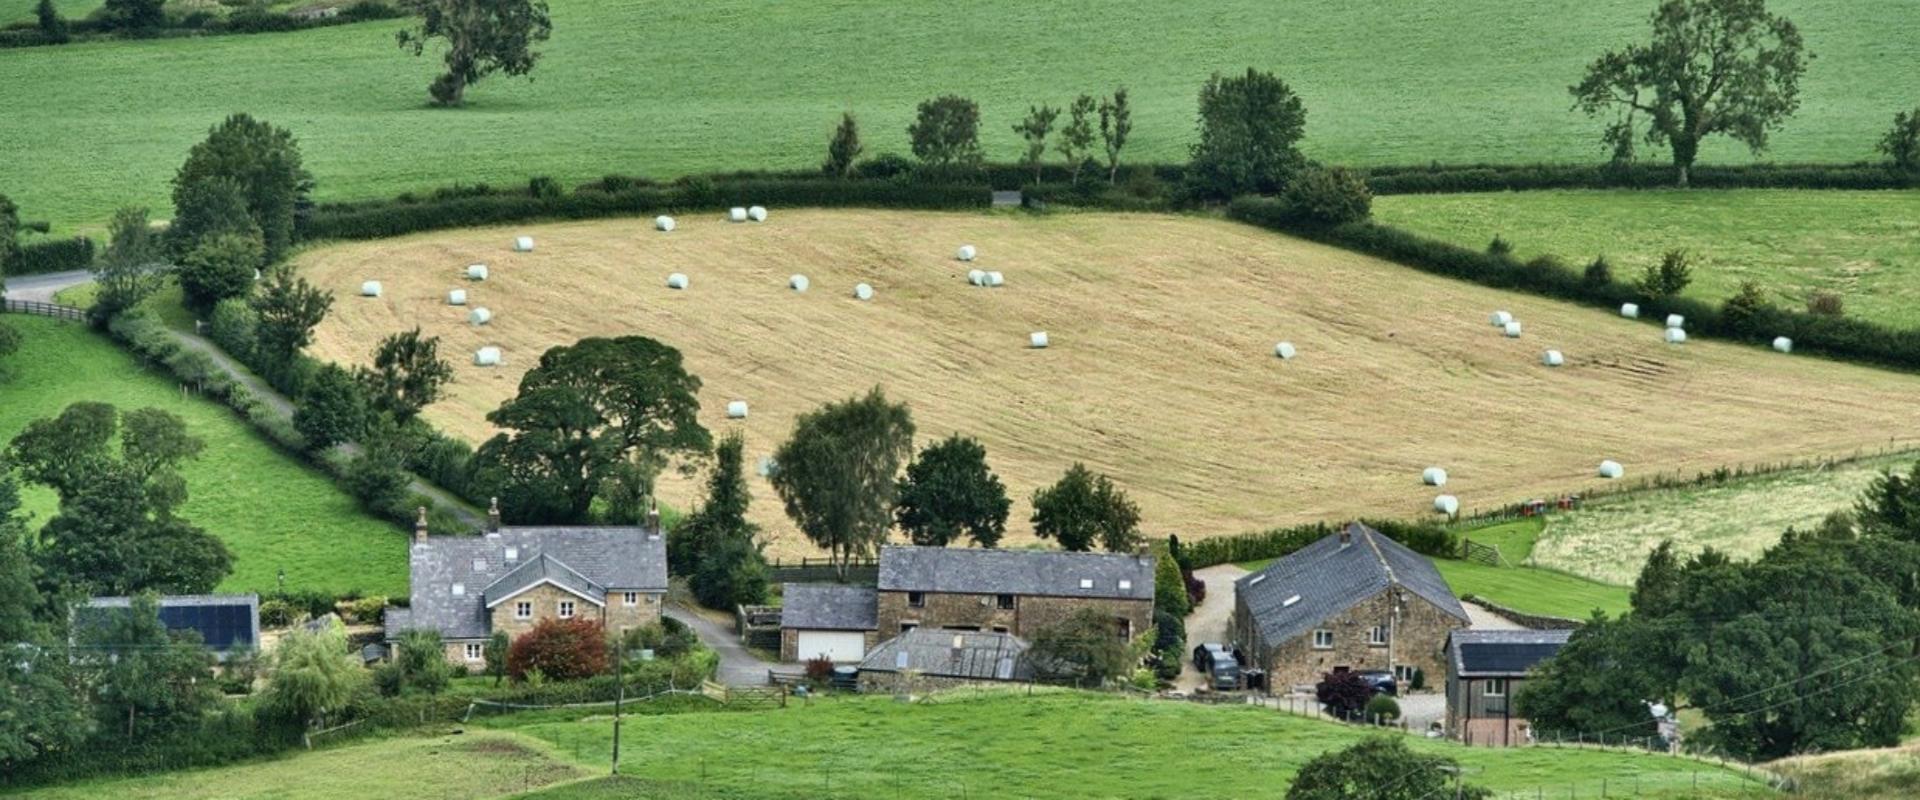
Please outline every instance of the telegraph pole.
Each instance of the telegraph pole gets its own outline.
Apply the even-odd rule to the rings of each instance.
[[[625,646],[624,641],[614,647],[616,666],[616,679],[617,689],[612,741],[611,774],[616,776],[618,772],[620,750],[621,717],[624,698],[624,674]]]

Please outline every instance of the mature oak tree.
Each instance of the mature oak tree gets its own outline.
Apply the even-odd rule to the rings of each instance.
[[[980,160],[978,133],[980,117],[978,104],[970,99],[953,95],[945,95],[923,101],[919,104],[915,121],[908,128],[911,150],[925,165],[936,168],[977,166]]]
[[[552,27],[546,0],[411,0],[405,5],[421,19],[417,27],[402,30],[395,35],[401,48],[419,57],[430,39],[444,39],[448,48],[444,60],[447,71],[429,86],[435,104],[451,106],[462,104],[467,86],[497,71],[514,77],[529,74],[541,56],[532,46],[549,38]]]
[[[194,146],[174,178],[175,219],[169,235],[177,254],[183,255],[196,246],[204,235],[230,232],[228,224],[202,219],[203,208],[186,200],[202,185],[230,182],[237,189],[249,219],[257,227],[264,250],[262,266],[280,261],[292,243],[295,210],[305,203],[314,182],[303,166],[296,140],[290,132],[244,114],[234,114],[209,131],[208,138]]]
[[[1589,66],[1583,80],[1569,88],[1577,108],[1591,115],[1618,108],[1627,115],[1609,130],[1608,139],[1617,148],[1631,141],[1635,112],[1648,119],[1647,142],[1670,146],[1679,186],[1687,187],[1702,138],[1724,133],[1757,153],[1765,149],[1769,134],[1798,108],[1798,82],[1811,56],[1805,53],[1801,35],[1791,21],[1767,11],[1764,0],[1663,0],[1651,17],[1652,40],[1603,54]]]
[[[1011,504],[1001,480],[987,468],[985,447],[976,440],[955,435],[922,450],[899,481],[894,512],[899,526],[915,545],[944,547],[965,536],[981,547],[994,547],[1004,534]]]
[[[612,338],[592,338],[548,350],[522,379],[516,396],[488,415],[488,421],[505,430],[483,445],[475,456],[482,482],[492,485],[508,516],[524,524],[588,523],[593,502],[603,483],[636,458],[661,459],[704,456],[712,447],[711,435],[697,420],[699,379],[685,370],[680,352],[656,340],[637,335]]]
[[[1225,199],[1244,193],[1272,194],[1280,190],[1296,170],[1306,162],[1296,146],[1304,131],[1307,110],[1289,85],[1275,75],[1250,68],[1242,76],[1211,75],[1199,94],[1199,139],[1193,147],[1188,179],[1195,192],[1205,197]]]
[[[889,402],[877,386],[864,396],[831,403],[797,418],[791,438],[777,449],[771,482],[788,515],[814,544],[829,551],[842,578],[849,563],[883,542],[892,524],[892,508],[898,489],[895,478],[911,451],[914,426],[908,406]]]

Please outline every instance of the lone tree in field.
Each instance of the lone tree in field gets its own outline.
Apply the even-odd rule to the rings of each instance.
[[[981,547],[994,547],[1003,536],[1011,505],[1001,480],[988,469],[985,449],[977,440],[955,435],[922,450],[899,482],[894,513],[899,526],[915,545],[945,547],[965,536]]]
[[[1795,24],[1767,11],[1764,0],[1664,0],[1651,16],[1651,41],[1604,53],[1589,66],[1582,80],[1569,88],[1577,108],[1593,116],[1609,110],[1623,110],[1629,115],[1608,132],[1608,143],[1618,148],[1632,136],[1632,115],[1637,112],[1648,118],[1647,142],[1670,146],[1679,186],[1687,187],[1702,138],[1721,133],[1747,145],[1755,154],[1765,149],[1769,133],[1779,127],[1798,107],[1798,82],[1809,58]]]
[[[1691,284],[1691,262],[1688,251],[1677,249],[1665,252],[1659,264],[1649,264],[1638,282],[1638,289],[1648,298],[1657,300],[1677,296]]]
[[[542,55],[532,49],[536,43],[548,40],[552,29],[547,2],[543,0],[409,0],[407,7],[421,19],[419,25],[395,34],[400,47],[419,57],[430,39],[444,39],[448,46],[444,60],[447,72],[434,80],[428,89],[436,105],[460,106],[468,86],[497,71],[512,76],[528,75]]]
[[[1888,157],[1895,168],[1908,171],[1920,170],[1920,107],[1910,111],[1896,112],[1892,126],[1879,142],[1877,149]]]
[[[1013,132],[1022,136],[1026,144],[1026,148],[1021,162],[1033,168],[1035,184],[1040,181],[1042,173],[1042,159],[1046,146],[1046,141],[1059,115],[1059,110],[1044,104],[1037,106],[1031,106],[1027,117],[1012,127]]]
[[[896,476],[911,453],[914,425],[907,405],[889,402],[878,386],[864,396],[831,403],[798,417],[791,438],[777,449],[771,482],[787,513],[812,543],[829,551],[842,578],[854,557],[864,556],[883,542],[893,522],[892,511],[897,491]]]
[[[823,172],[831,176],[844,178],[850,174],[854,164],[864,149],[860,141],[857,122],[851,112],[845,112],[830,139],[826,159],[822,165]]]
[[[1060,143],[1056,147],[1065,160],[1070,171],[1070,182],[1076,185],[1083,166],[1091,156],[1094,137],[1093,117],[1096,113],[1096,100],[1090,95],[1082,94],[1071,103],[1068,110],[1069,122],[1061,131]]]
[[[1491,790],[1457,783],[1457,762],[1444,757],[1416,753],[1408,747],[1404,737],[1372,736],[1346,748],[1322,753],[1303,765],[1286,795],[1286,800],[1424,800],[1428,798],[1483,800],[1492,796]]]
[[[590,509],[602,485],[636,459],[663,461],[673,456],[702,457],[712,448],[711,434],[697,421],[699,379],[685,370],[680,351],[648,337],[626,336],[613,338],[591,338],[547,351],[521,381],[517,395],[486,417],[503,431],[481,446],[475,457],[478,479],[501,498],[506,514],[522,524],[565,524],[590,522]]]
[[[1249,68],[1243,76],[1212,75],[1199,94],[1199,140],[1193,147],[1188,180],[1198,195],[1224,200],[1243,193],[1272,194],[1278,192],[1305,161],[1296,146],[1303,134],[1307,114],[1299,97],[1278,76]]]
[[[920,102],[915,122],[908,128],[912,152],[927,166],[937,168],[955,167],[970,168],[977,166],[981,159],[978,136],[980,118],[978,106],[973,100],[953,95],[944,95]]]
[[[1108,165],[1110,184],[1117,183],[1117,172],[1120,161],[1120,155],[1129,138],[1132,127],[1131,114],[1127,90],[1120,86],[1112,96],[1101,101],[1099,107],[1099,126]]]
[[[376,348],[372,368],[356,368],[356,377],[367,390],[375,410],[386,413],[403,423],[412,419],[425,407],[439,398],[441,388],[453,378],[452,365],[437,355],[439,337],[424,337],[418,326],[410,331],[388,335]]]
[[[231,214],[223,204],[203,204],[197,194],[208,184],[232,183],[231,191],[236,190],[248,219],[255,225],[264,248],[262,265],[277,262],[292,244],[295,209],[304,204],[313,184],[310,174],[303,168],[299,148],[291,132],[244,114],[234,114],[210,131],[207,138],[194,146],[173,180],[174,219],[169,236],[175,254],[184,255],[208,236],[236,231],[229,221],[208,216]]]
[[[1137,505],[1105,475],[1095,475],[1082,464],[1076,462],[1055,485],[1035,491],[1032,499],[1033,513],[1031,520],[1037,537],[1054,540],[1068,551],[1089,551],[1097,542],[1111,552],[1129,552],[1142,541],[1138,528],[1140,517]]]

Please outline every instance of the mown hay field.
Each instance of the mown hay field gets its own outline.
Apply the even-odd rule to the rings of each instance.
[[[777,210],[767,224],[728,224],[712,213],[686,217],[667,235],[642,218],[464,230],[313,249],[297,257],[297,269],[339,296],[312,349],[321,358],[361,364],[381,336],[418,325],[441,338],[458,366],[450,397],[427,410],[428,420],[476,443],[495,432],[485,420],[546,349],[585,337],[643,333],[678,347],[704,382],[702,419],[713,429],[744,428],[750,461],[772,452],[797,414],[877,385],[912,405],[922,442],[957,432],[980,438],[1015,499],[1013,541],[1028,537],[1026,498],[1076,460],[1110,474],[1140,502],[1148,531],[1205,537],[1304,521],[1427,513],[1436,490],[1419,483],[1423,466],[1446,466],[1464,511],[1590,487],[1599,460],[1618,459],[1634,474],[1853,452],[1856,448],[1919,442],[1920,378],[1723,343],[1662,344],[1659,327],[1592,310],[1445,280],[1351,253],[1211,218],[1110,214],[1030,215]],[[755,513],[783,555],[805,550],[763,479],[754,479]],[[478,329],[444,298],[457,287],[497,316]],[[1509,310],[1524,322],[1524,338],[1507,339],[1487,323],[1493,310]],[[682,508],[695,499],[696,481],[666,478],[661,496]],[[1005,272],[1006,287],[988,290],[966,284],[969,266]],[[470,366],[473,351],[502,346],[506,363],[491,370]],[[492,280],[469,284],[462,273],[469,262],[490,263]],[[1538,363],[1544,348],[1564,350],[1568,365],[1552,370]],[[744,423],[724,419],[727,400],[752,404]],[[978,245],[981,259],[970,266],[953,259],[958,244]],[[1280,339],[1296,343],[1300,357],[1283,363],[1271,353]],[[813,289],[800,295],[786,288],[789,274],[808,274]],[[511,236],[534,235],[536,252],[510,253]],[[362,280],[383,281],[383,298],[357,297]],[[1051,348],[1027,349],[1029,331],[1049,331]],[[670,272],[690,275],[687,292],[664,287]],[[850,296],[857,281],[878,290],[870,303]]]
[[[1096,6],[1024,0],[912,3],[871,0],[644,2],[640,0],[578,0],[552,4],[553,35],[530,81],[495,75],[472,88],[465,109],[432,108],[425,89],[441,68],[437,55],[414,59],[394,46],[400,19],[281,34],[175,38],[0,50],[0,185],[31,219],[97,229],[123,203],[148,205],[165,218],[170,180],[191,145],[227,114],[242,110],[290,129],[299,138],[321,200],[379,197],[455,183],[523,184],[533,174],[576,184],[614,172],[669,178],[685,173],[817,166],[842,111],[858,115],[868,153],[908,153],[906,130],[918,101],[950,92],[980,102],[982,150],[989,159],[1011,162],[1023,149],[1012,128],[1034,103],[1064,107],[1080,92],[1100,95],[1126,85],[1136,110],[1126,157],[1134,163],[1184,161],[1193,140],[1197,90],[1212,71],[1272,70],[1292,84],[1310,111],[1304,150],[1317,160],[1358,165],[1498,162],[1600,162],[1608,153],[1597,137],[1607,121],[1572,112],[1567,88],[1602,51],[1645,38],[1655,0],[1592,0],[1575,4],[1460,0],[1446,3],[1361,3],[1326,0],[1110,0]],[[1801,83],[1803,106],[1771,139],[1766,158],[1783,162],[1849,162],[1877,157],[1871,148],[1897,111],[1913,107],[1920,6],[1909,0],[1772,0],[1767,6],[1796,22],[1815,57]],[[1716,136],[1703,144],[1705,161],[1742,164],[1755,159],[1738,143]],[[0,0],[0,23],[31,18],[34,0]],[[1665,152],[1642,146],[1643,158],[1661,160]]]

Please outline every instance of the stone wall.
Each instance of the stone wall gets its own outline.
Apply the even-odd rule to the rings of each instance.
[[[1333,632],[1333,647],[1325,649],[1313,647],[1313,629],[1278,644],[1261,642],[1244,605],[1237,607],[1233,626],[1239,642],[1252,644],[1250,656],[1268,670],[1270,690],[1281,693],[1294,686],[1316,684],[1324,674],[1339,666],[1354,670],[1389,670],[1398,665],[1423,671],[1428,688],[1439,688],[1446,674],[1443,648],[1450,630],[1467,627],[1467,622],[1449,614],[1414,593],[1406,592],[1406,604],[1389,638],[1390,646],[1370,644],[1370,630],[1376,626],[1388,626],[1392,622],[1391,605],[1394,589],[1386,589],[1315,626]],[[1410,681],[1402,680],[1403,693],[1411,688]]]
[[[628,606],[625,600],[626,590],[609,590],[607,594],[607,606],[605,614],[605,624],[610,631],[617,633],[659,622],[662,615],[664,594],[656,592],[635,591],[635,605]]]
[[[954,688],[973,686],[1009,686],[1018,685],[1013,682],[953,677],[919,675],[909,679],[909,691],[915,694],[922,694]],[[890,694],[900,691],[901,685],[898,673],[869,670],[861,670],[858,680],[859,689],[862,693],[877,694]]]
[[[1074,598],[1022,595],[1013,596],[1013,609],[1001,609],[998,594],[923,593],[923,607],[912,607],[908,591],[883,591],[878,594],[878,631],[882,639],[891,638],[902,631],[902,624],[910,622],[921,628],[971,627],[988,632],[1002,630],[1023,638],[1031,637],[1036,631],[1058,623],[1079,609],[1094,608],[1111,617],[1128,619],[1133,636],[1144,632],[1152,623],[1152,600]]]

